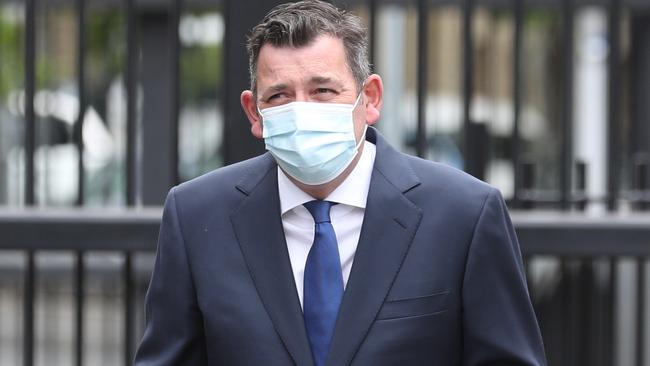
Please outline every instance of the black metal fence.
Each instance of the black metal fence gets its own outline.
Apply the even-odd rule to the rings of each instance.
[[[650,254],[648,234],[650,217],[646,214],[626,217],[611,215],[596,218],[573,214],[515,212],[513,216],[525,260],[528,265],[529,285],[544,337],[549,365],[647,365],[647,349],[648,325],[647,282]],[[557,280],[551,292],[541,296],[545,284],[535,281],[533,261],[549,256],[556,261]],[[625,313],[632,320],[627,339],[622,333],[620,327]],[[631,281],[623,279],[621,274],[625,271],[621,264],[626,261],[628,271],[637,276]],[[632,354],[623,355],[622,342],[632,342]],[[621,296],[621,287],[629,287],[630,296]],[[635,303],[631,314],[627,312],[629,302]]]
[[[161,213],[158,209],[107,212],[103,211],[88,212],[75,210],[57,211],[11,210],[0,212],[0,229],[1,237],[6,238],[0,242],[0,251],[19,250],[25,253],[23,307],[23,365],[34,365],[35,313],[35,281],[37,270],[35,263],[35,254],[39,251],[74,253],[76,263],[74,268],[75,316],[74,322],[75,336],[75,358],[77,366],[83,363],[84,318],[84,284],[86,267],[83,255],[89,252],[116,252],[123,255],[122,280],[124,291],[123,309],[124,313],[124,365],[131,365],[136,340],[134,311],[142,312],[142,308],[135,309],[135,303],[142,304],[142,299],[134,300],[134,280],[132,260],[133,253],[155,251],[156,241]]]
[[[649,202],[649,163],[641,159],[630,172],[623,171],[620,163],[630,156],[650,149],[650,145],[629,148],[624,142],[647,120],[642,99],[650,85],[643,77],[632,90],[632,109],[638,122],[625,130],[623,88],[629,86],[621,66],[622,9],[648,11],[650,7],[645,0],[428,0],[399,1],[381,0],[337,2],[366,9],[373,60],[377,60],[378,9],[389,4],[413,8],[417,10],[416,87],[417,100],[415,153],[427,156],[427,100],[431,50],[428,11],[443,6],[457,7],[461,13],[461,74],[462,124],[460,144],[466,170],[480,177],[485,161],[480,145],[485,136],[477,132],[471,117],[475,81],[473,16],[478,6],[499,9],[511,13],[513,21],[511,82],[513,124],[508,155],[513,168],[514,193],[508,203],[517,210],[551,206],[562,211],[581,210],[591,199],[584,194],[586,170],[573,157],[574,18],[577,7],[594,4],[608,10],[607,178],[606,207],[611,212],[618,210],[622,200],[631,203],[634,209],[645,210]],[[643,366],[647,333],[646,275],[650,246],[650,219],[645,216],[617,217],[613,213],[595,218],[559,212],[548,215],[536,213],[515,213],[514,219],[528,266],[532,293],[544,334],[551,365],[617,365],[618,290],[621,261],[631,257],[636,267],[635,300],[634,363]],[[182,79],[179,64],[179,18],[185,8],[211,3],[207,1],[177,0],[154,1],[116,0],[126,18],[124,74],[127,131],[125,181],[126,206],[160,205],[167,189],[179,181],[179,85]],[[34,256],[41,251],[73,251],[75,258],[75,359],[78,366],[83,362],[85,255],[93,251],[119,252],[124,258],[122,273],[124,288],[124,364],[130,364],[138,335],[135,327],[134,304],[142,302],[134,297],[133,253],[154,251],[160,211],[132,210],[121,212],[49,211],[5,209],[0,212],[0,250],[17,250],[25,252],[23,318],[23,365],[34,365],[34,282],[38,271]],[[523,42],[524,15],[530,7],[549,7],[561,14],[561,49],[558,55],[561,85],[558,89],[560,138],[559,190],[544,193],[535,187],[536,164],[524,159],[521,137]],[[262,146],[250,136],[239,102],[239,92],[248,87],[247,57],[243,46],[246,32],[278,1],[253,0],[249,1],[217,1],[226,22],[223,58],[224,145],[221,149],[225,163],[233,163],[261,152]],[[24,205],[35,207],[37,124],[34,106],[37,66],[36,11],[38,3],[54,0],[24,0],[25,17],[24,74]],[[83,118],[86,105],[86,33],[79,31],[76,38],[76,80],[80,111],[73,127],[78,154],[77,207],[85,205]],[[560,279],[547,291],[537,280],[541,261],[548,257],[558,262],[552,273]],[[76,29],[85,30],[88,0],[74,0]],[[146,89],[142,120],[138,116],[138,87]],[[156,84],[142,82],[145,74],[156,76]],[[155,9],[155,16],[143,16],[143,7]],[[153,39],[160,40],[160,48],[143,44]],[[627,190],[621,188],[623,180],[631,182]]]

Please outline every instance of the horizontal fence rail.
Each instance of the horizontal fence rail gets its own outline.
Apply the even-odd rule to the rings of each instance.
[[[643,214],[590,216],[578,213],[514,211],[512,216],[528,271],[531,293],[545,338],[550,365],[616,365],[614,347],[617,338],[612,333],[617,321],[615,316],[617,287],[616,268],[619,258],[632,258],[638,266],[636,305],[638,322],[634,331],[638,365],[643,365],[643,343],[646,336],[643,324],[647,314],[644,303],[646,263],[650,255],[650,214]],[[124,352],[125,365],[133,358],[133,343],[137,341],[135,312],[141,312],[142,299],[134,295],[134,273],[132,257],[135,252],[154,252],[162,210],[158,208],[105,211],[82,209],[48,210],[28,209],[0,210],[0,251],[19,251],[27,255],[24,273],[24,292],[23,309],[27,326],[34,323],[34,290],[39,271],[33,258],[40,252],[47,253],[62,251],[75,254],[76,261],[73,280],[77,313],[73,322],[83,322],[84,290],[86,266],[83,259],[85,253],[103,251],[122,254],[125,259],[121,270],[124,289],[124,326],[127,331]],[[559,302],[564,308],[559,316],[544,301],[539,284],[535,283],[536,259],[554,257],[559,263],[559,271],[562,281]],[[604,258],[610,277],[605,293],[591,279]],[[33,362],[35,339],[23,339],[23,355],[30,355],[24,362]],[[81,364],[83,341],[75,339],[77,364]],[[552,324],[556,328],[559,321],[561,325],[559,333],[548,327]],[[582,313],[590,314],[594,319],[584,319]],[[81,328],[82,324],[75,324],[75,329]],[[588,329],[583,329],[585,324],[591,324]],[[149,275],[148,271],[144,276],[145,282]]]
[[[0,250],[14,250],[155,251],[162,210],[157,208],[106,210],[80,209],[0,209]],[[623,255],[640,256],[650,256],[650,214],[638,213],[627,215],[618,214],[590,215],[552,211],[513,211],[511,215],[524,255],[600,256],[604,255],[619,256]]]
[[[650,256],[650,214],[620,215],[615,214],[598,216],[591,216],[575,213],[537,212],[513,212],[512,217],[522,249],[523,255],[553,255],[571,257],[626,256],[640,257],[645,256]]]
[[[48,210],[36,209],[0,210],[0,250],[60,250],[103,251],[155,251],[159,224],[162,211],[155,208],[103,210],[75,209]]]

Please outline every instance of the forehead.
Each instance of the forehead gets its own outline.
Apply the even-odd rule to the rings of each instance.
[[[322,35],[307,45],[299,48],[287,47],[278,47],[268,44],[263,45],[258,56],[257,75],[258,92],[276,83],[291,84],[303,83],[316,77],[332,78],[344,83],[353,82],[353,77],[347,63],[345,50],[342,40],[328,35]]]

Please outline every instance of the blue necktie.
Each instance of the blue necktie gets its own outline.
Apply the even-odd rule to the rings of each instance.
[[[334,230],[330,220],[329,214],[332,202],[318,200],[308,202],[304,204],[314,218],[315,224],[315,230],[314,241],[307,258],[305,269],[304,281],[303,305],[305,326],[311,347],[315,366],[320,366],[324,365],[330,345],[339,308],[343,294],[343,280],[337,242]]]

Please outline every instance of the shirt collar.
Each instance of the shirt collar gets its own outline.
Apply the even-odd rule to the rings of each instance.
[[[365,209],[376,152],[376,146],[370,142],[365,140],[361,156],[355,167],[349,175],[325,200],[346,205]],[[314,200],[314,198],[297,187],[278,166],[277,170],[279,195],[282,215],[298,206],[310,201]]]

